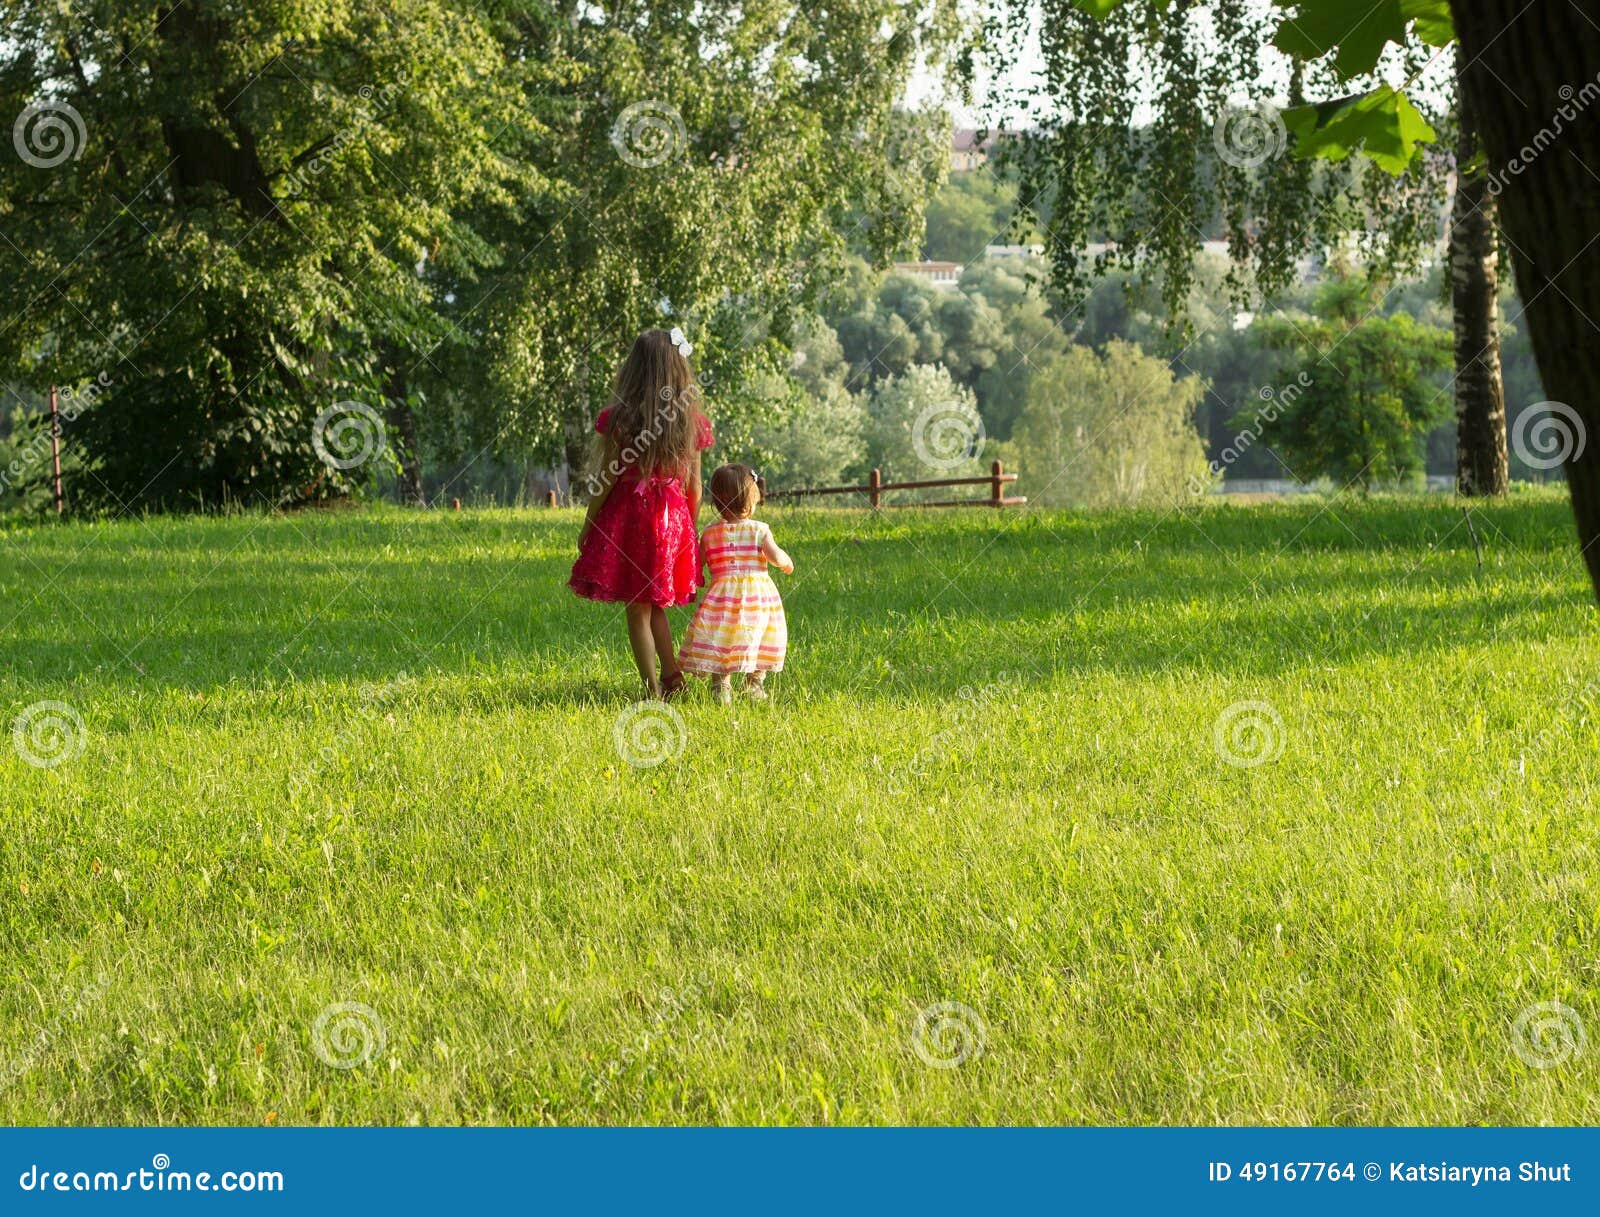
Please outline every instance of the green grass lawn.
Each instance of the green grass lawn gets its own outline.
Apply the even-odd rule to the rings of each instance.
[[[1600,908],[1595,617],[1564,500],[1532,493],[1473,513],[1483,560],[1449,499],[1322,499],[1171,514],[766,512],[799,570],[781,581],[791,618],[790,662],[767,705],[713,706],[700,688],[680,715],[617,725],[633,694],[620,610],[579,602],[564,589],[578,517],[569,511],[353,512],[22,527],[0,532],[0,701],[6,724],[43,700],[22,743],[55,767],[36,767],[0,738],[0,1121],[95,1123],[1600,1122]],[[662,764],[636,768],[621,752],[682,743]]]

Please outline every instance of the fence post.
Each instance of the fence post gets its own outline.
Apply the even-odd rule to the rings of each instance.
[[[869,482],[869,502],[871,509],[875,511],[880,508],[882,479],[880,469],[875,467],[870,471]]]
[[[1003,462],[999,459],[994,459],[991,466],[991,505],[998,509],[1004,505]]]
[[[556,489],[549,489],[547,497],[547,506],[555,509],[558,505],[558,495]]]
[[[51,435],[54,499],[56,514],[60,517],[64,512],[63,501],[60,453],[60,442],[61,428],[58,407],[57,387],[52,384],[50,392]]]
[[[758,495],[758,502],[764,502],[767,497],[766,480],[764,476],[757,475],[756,480]]]

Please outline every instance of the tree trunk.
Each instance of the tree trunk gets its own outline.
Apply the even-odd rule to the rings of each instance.
[[[1578,425],[1563,449],[1579,539],[1594,587],[1600,595],[1600,411],[1600,181],[1600,26],[1583,10],[1592,6],[1559,0],[1451,0],[1460,45],[1462,90],[1487,155],[1490,192],[1498,195],[1501,224],[1512,252],[1515,274],[1545,392],[1571,408]]]
[[[407,506],[424,507],[428,506],[422,478],[419,435],[415,413],[409,405],[406,380],[399,351],[385,343],[385,352],[388,356],[389,372],[386,388],[387,403],[387,424],[399,464],[397,491],[400,503]]]
[[[398,496],[402,506],[428,507],[422,476],[418,430],[414,412],[405,400],[391,400],[387,413],[389,426],[399,461]]]
[[[1459,134],[1456,163],[1456,180],[1449,249],[1454,325],[1455,393],[1458,428],[1457,453],[1457,492],[1465,496],[1492,496],[1506,494],[1509,480],[1505,410],[1498,329],[1497,284],[1498,272],[1497,209],[1484,169],[1467,170],[1477,153],[1477,140],[1465,100],[1458,100]]]

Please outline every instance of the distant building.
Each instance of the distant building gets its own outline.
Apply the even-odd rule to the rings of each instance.
[[[1032,257],[1042,255],[1044,248],[1042,244],[993,244],[985,246],[985,257],[991,259],[1000,259],[1022,257]]]
[[[999,139],[1017,134],[1011,131],[992,131],[979,138],[979,132],[974,129],[955,129],[953,136],[950,166],[951,171],[956,173],[967,172],[983,167],[986,163],[992,150]]]
[[[896,262],[894,268],[896,272],[918,278],[941,290],[949,290],[957,288],[964,267],[962,263],[946,261],[917,261],[915,262]]]

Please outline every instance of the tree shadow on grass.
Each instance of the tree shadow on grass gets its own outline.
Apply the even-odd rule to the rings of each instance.
[[[1587,635],[1589,598],[1581,569],[1536,565],[1553,544],[1543,530],[1568,527],[1541,503],[1530,519],[1512,514],[1512,526],[1546,546],[1480,576],[1465,529],[1447,535],[1450,513],[1411,507],[1366,511],[1356,525],[1381,541],[1366,547],[1344,525],[1299,506],[1264,534],[1261,515],[1222,510],[1227,527],[1199,533],[1188,522],[1129,516],[1071,516],[1001,527],[925,512],[822,521],[793,548],[817,564],[783,586],[791,625],[791,690],[814,697],[900,687],[915,695],[946,696],[1002,670],[1033,683],[1074,675],[1192,672],[1269,675],[1317,664],[1348,664],[1371,658],[1429,659],[1470,643]],[[401,551],[352,566],[276,543],[269,558],[216,564],[199,528],[173,568],[97,549],[24,604],[0,646],[0,678],[35,691],[91,680],[96,689],[306,689],[325,698],[328,685],[381,684],[404,672],[424,678],[441,704],[484,709],[520,705],[612,706],[629,700],[634,682],[620,607],[581,602],[566,590],[567,553],[528,547],[518,556]],[[674,633],[681,638],[690,610],[673,611]],[[1310,519],[1305,539],[1292,530]]]

